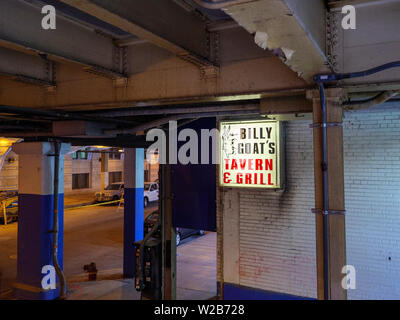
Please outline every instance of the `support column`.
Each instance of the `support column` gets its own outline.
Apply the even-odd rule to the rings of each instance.
[[[323,164],[323,118],[319,90],[307,91],[307,97],[313,101],[314,152],[315,199],[316,219],[316,245],[317,267],[317,283],[318,299],[328,298],[334,300],[347,300],[347,292],[342,286],[342,279],[346,276],[342,273],[342,269],[346,264],[346,250],[345,217],[343,213],[345,209],[344,196],[343,132],[342,124],[343,112],[341,105],[343,98],[343,89],[326,89],[327,129],[327,163]],[[327,180],[328,212],[323,213],[324,199],[324,191],[323,176],[325,169],[327,173]],[[327,235],[324,239],[324,225]]]
[[[125,149],[124,158],[124,249],[123,274],[125,278],[133,278],[136,274],[136,255],[134,243],[143,239],[144,227],[144,149]]]
[[[240,255],[240,193],[235,187],[227,190],[223,190],[221,196],[223,198],[224,204],[222,209],[223,233],[222,237],[223,249],[223,282],[233,284],[239,285],[240,281],[239,277],[240,271],[239,265]]]
[[[42,279],[50,273],[42,274],[42,268],[49,265],[54,266],[52,256],[53,240],[52,242],[54,189],[54,144],[47,142],[24,142],[13,145],[13,151],[19,155],[19,169],[18,173],[19,191],[18,201],[19,207],[17,265],[17,280],[15,286],[15,294],[18,299],[32,299],[49,300],[56,299],[59,295],[59,279],[56,277],[57,289],[42,289]],[[70,150],[70,145],[62,143],[60,148],[58,200],[59,227],[58,240],[58,260],[61,270],[63,267],[63,219],[64,197],[64,155]]]
[[[160,165],[160,203],[161,219],[162,247],[163,245],[162,254],[162,266],[163,300],[176,300],[176,231],[172,223],[172,202],[171,179],[172,169],[170,163]]]

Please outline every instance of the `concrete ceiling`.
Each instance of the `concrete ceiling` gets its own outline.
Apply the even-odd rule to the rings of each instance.
[[[330,71],[328,59],[325,54],[325,19],[326,9],[323,0],[308,0],[305,6],[304,1],[294,0],[259,0],[230,5],[222,9],[250,33],[255,35],[255,41],[261,46],[271,50],[276,49],[280,49],[284,52],[285,56],[284,62],[293,70],[308,82],[312,83],[313,76],[318,73]]]
[[[103,131],[107,122],[113,121],[113,131],[156,121],[165,116],[164,111],[157,114],[135,114],[128,118],[124,116],[99,119],[95,114],[101,109],[129,108],[142,113],[139,107],[167,105],[172,108],[197,104],[196,108],[213,102],[215,110],[239,103],[258,103],[262,98],[303,93],[312,83],[313,74],[330,71],[357,71],[379,61],[383,63],[395,59],[398,52],[398,25],[399,1],[357,1],[359,10],[359,29],[348,33],[338,31],[336,48],[326,38],[326,16],[339,15],[335,2],[330,13],[326,12],[325,1],[319,0],[293,0],[258,0],[208,1],[208,5],[202,0],[120,0],[116,1],[100,0],[1,0],[0,7],[0,24],[8,27],[0,29],[0,95],[3,111],[0,115],[0,133],[16,129],[35,135],[51,133],[53,122],[77,120],[98,124]],[[40,26],[42,15],[39,8],[45,3],[57,5],[57,30],[45,31]],[[399,82],[399,74],[391,71],[372,79],[366,79],[367,83],[373,80]],[[43,108],[44,113],[29,112],[33,108]],[[223,112],[239,111],[230,107]],[[15,84],[15,79],[29,85]],[[6,108],[19,105],[20,110]],[[333,24],[338,29],[340,18]],[[326,58],[333,51],[335,58]],[[81,113],[91,110],[90,114]]]

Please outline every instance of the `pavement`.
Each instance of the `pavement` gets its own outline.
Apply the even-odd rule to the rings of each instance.
[[[196,236],[183,240],[181,245],[177,249],[177,300],[207,300],[216,297],[216,233],[208,233],[203,236]],[[80,282],[74,281],[68,285],[68,300],[140,300],[140,293],[136,291],[135,284],[133,279],[122,279],[122,268],[114,270],[116,279],[109,279],[105,280],[107,276],[104,272],[100,277],[104,280],[87,282]],[[107,277],[113,277],[111,274]]]
[[[123,244],[123,208],[113,205],[80,208],[65,211],[64,224],[64,271],[67,279],[68,289],[68,298],[74,300],[117,299],[139,299],[139,295],[136,291],[132,280],[122,279]],[[196,236],[183,240],[177,251],[178,255],[177,260],[177,299],[207,299],[216,295],[216,235],[211,232],[202,237]],[[0,289],[0,299],[9,298],[12,285],[16,278],[17,223],[13,223],[6,226],[0,225]],[[83,266],[95,261],[98,271],[98,281],[88,283],[88,275],[83,271]],[[152,203],[145,211],[145,216],[157,208],[157,203]],[[72,201],[68,203],[73,205]]]
[[[65,209],[83,206],[93,204],[95,203],[94,195],[92,191],[91,193],[83,193],[72,195],[65,195],[64,198],[64,207]]]

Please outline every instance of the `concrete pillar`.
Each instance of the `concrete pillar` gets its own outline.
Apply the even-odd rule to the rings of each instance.
[[[317,278],[317,285],[318,299],[323,299],[326,295],[328,299],[337,300],[343,300],[347,298],[347,292],[342,286],[342,281],[345,275],[341,272],[346,263],[346,250],[345,217],[343,213],[345,209],[343,147],[343,130],[342,126],[343,110],[341,105],[344,95],[342,89],[337,88],[333,89],[326,89],[327,111],[327,162],[325,166],[323,163],[323,151],[322,136],[324,128],[321,124],[323,120],[322,112],[320,102],[320,95],[318,90],[307,91],[307,97],[313,101],[314,145],[314,168],[315,184],[316,232]],[[328,213],[324,214],[322,210],[323,208],[323,171],[327,170]],[[327,228],[328,240],[326,244],[323,237],[325,224]],[[324,277],[326,270],[328,275],[327,284]],[[329,292],[324,292],[327,286]],[[327,260],[323,258],[326,253]]]
[[[46,273],[42,275],[42,268],[49,265],[53,267],[52,250],[53,211],[54,171],[54,144],[47,142],[26,142],[13,145],[13,151],[19,155],[19,169],[18,173],[19,189],[19,204],[17,278],[15,289],[16,297],[20,299],[31,299],[50,300],[59,297],[59,279],[55,280],[58,288],[45,290],[42,286],[42,280]],[[62,269],[63,263],[63,218],[64,196],[64,155],[70,150],[70,145],[61,143],[60,154],[59,179],[59,207],[58,261]]]
[[[124,243],[123,274],[125,278],[133,278],[136,274],[136,255],[134,243],[143,239],[144,227],[144,149],[125,149],[124,164]]]
[[[159,200],[161,217],[162,250],[163,293],[162,294],[162,300],[176,300],[176,265],[177,267],[176,258],[176,230],[173,226],[172,205],[172,191],[171,178],[173,170],[171,164],[162,164],[160,168],[160,202]]]
[[[240,276],[239,278],[240,270],[239,264],[240,256],[240,192],[236,189],[232,188],[227,190],[221,188],[221,196],[223,200],[222,215],[223,226],[222,230],[223,234],[222,238],[223,240],[223,282],[238,285],[240,284]]]

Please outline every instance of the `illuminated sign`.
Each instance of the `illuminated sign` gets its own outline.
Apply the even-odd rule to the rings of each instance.
[[[281,169],[282,169],[280,149],[282,136],[282,125],[280,121],[246,121],[224,122],[220,122],[220,185],[227,187],[242,187],[263,188],[278,189],[282,188],[281,178],[282,179]]]

